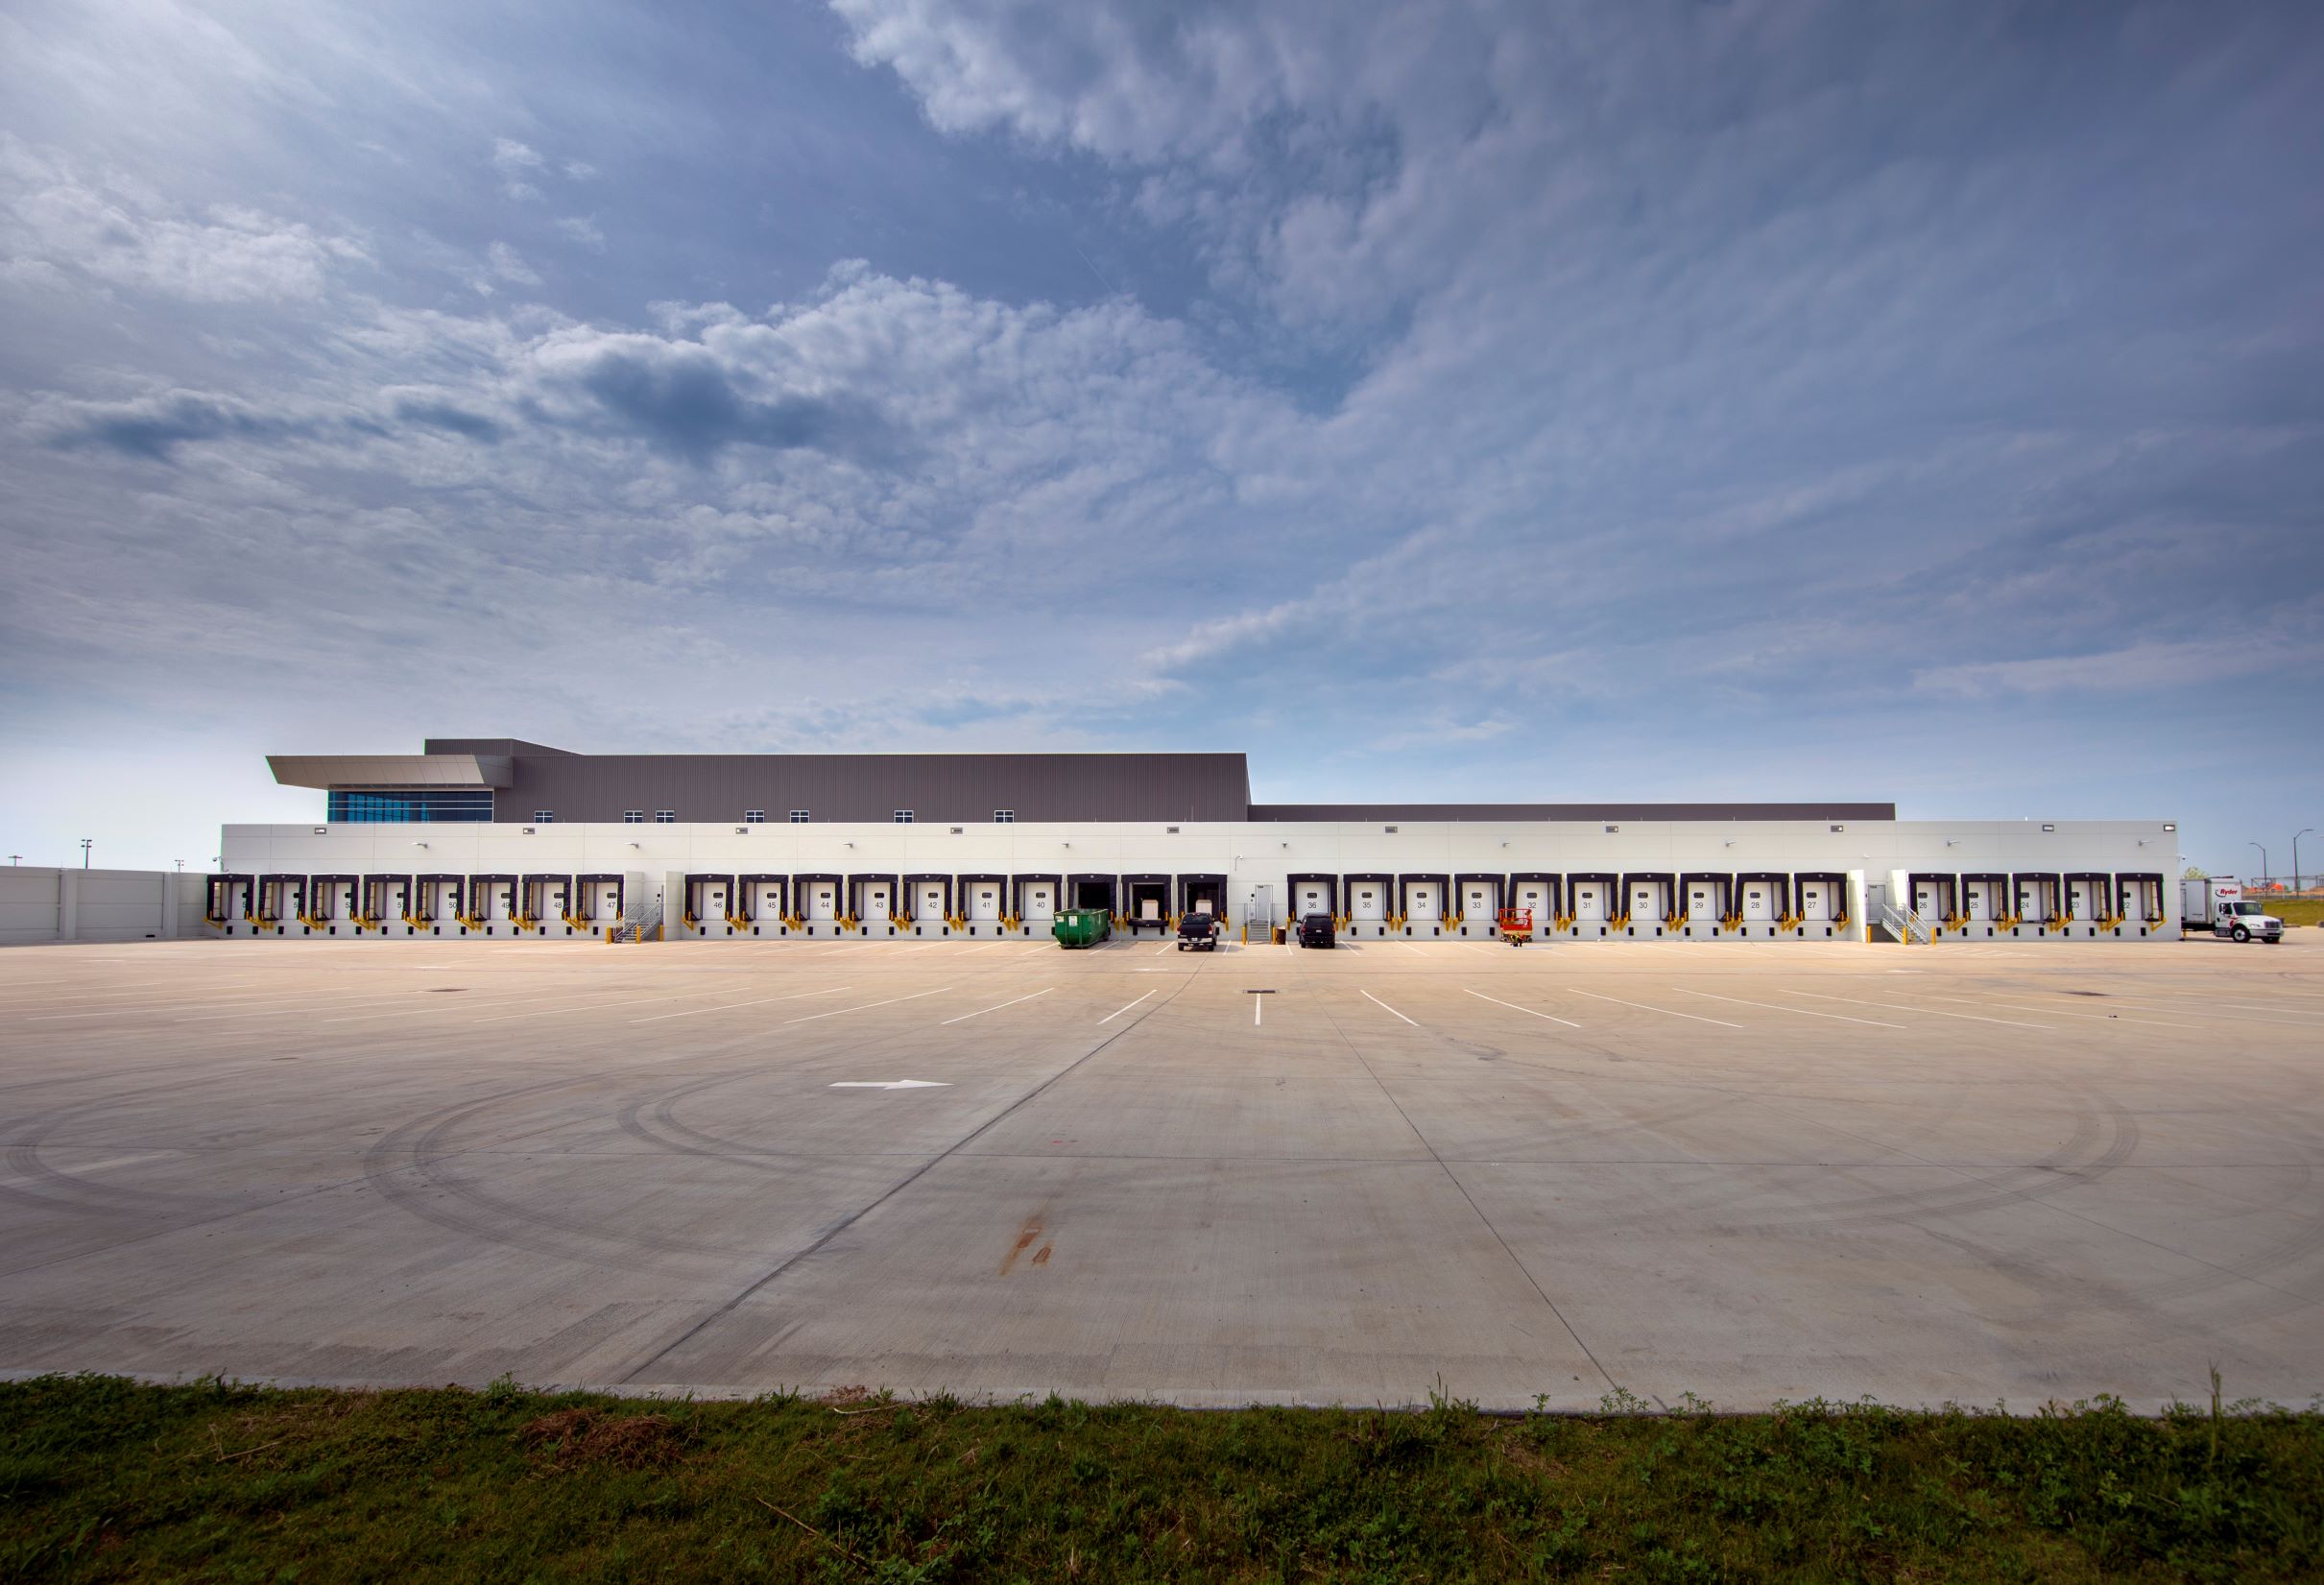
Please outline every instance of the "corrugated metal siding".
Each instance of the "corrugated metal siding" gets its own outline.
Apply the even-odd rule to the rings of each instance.
[[[1247,818],[1255,822],[1315,823],[1362,822],[1548,822],[1864,821],[1894,821],[1894,803],[1796,803],[1702,804],[1465,804],[1252,805]]]
[[[627,809],[674,811],[679,822],[741,821],[747,809],[764,809],[769,823],[782,823],[792,808],[807,808],[815,822],[887,822],[897,809],[912,809],[918,823],[987,824],[996,809],[1012,809],[1018,821],[1092,821],[1235,822],[1246,818],[1248,781],[1245,756],[1236,754],[1088,754],[703,756],[537,756],[516,755],[514,785],[496,799],[496,820],[529,822],[537,810],[552,810],[559,821],[618,821]]]

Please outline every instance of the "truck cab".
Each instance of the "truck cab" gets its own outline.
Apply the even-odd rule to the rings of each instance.
[[[2263,905],[2244,897],[2239,881],[2191,878],[2183,882],[2182,926],[2184,930],[2208,930],[2240,943],[2257,940],[2269,944],[2280,943],[2284,927],[2282,920],[2265,912]]]

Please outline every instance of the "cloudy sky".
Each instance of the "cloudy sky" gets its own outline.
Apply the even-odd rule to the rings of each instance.
[[[0,833],[26,859],[205,865],[220,820],[308,819],[321,795],[271,785],[264,751],[409,750],[425,733],[517,734],[585,751],[1240,747],[1262,798],[1895,798],[1911,817],[2177,817],[2197,861],[2242,868],[2324,814],[2314,746],[2324,728],[2324,10],[2313,5],[1660,0],[1422,6],[1333,0],[848,0],[653,6],[12,0],[0,13]]]

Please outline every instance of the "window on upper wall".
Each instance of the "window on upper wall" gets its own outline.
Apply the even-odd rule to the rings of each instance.
[[[1016,817],[1014,810],[1006,809],[995,809],[993,815],[993,819],[995,824],[1014,824]]]
[[[555,818],[554,810],[535,810],[534,819],[537,824],[554,823]]]
[[[746,824],[753,824],[765,823],[766,813],[762,808],[746,810],[743,818]]]
[[[915,811],[908,809],[898,809],[894,811],[893,819],[895,823],[902,824],[913,823],[915,819]]]
[[[622,823],[629,824],[638,824],[645,823],[645,812],[640,809],[627,809],[622,812]]]
[[[676,823],[677,817],[674,810],[666,809],[657,809],[654,816],[655,823],[663,824],[671,824]]]
[[[806,809],[793,809],[788,812],[789,823],[798,824],[810,823],[810,811]]]
[[[493,795],[490,788],[352,788],[329,790],[326,795],[326,819],[332,823],[412,823],[488,822],[493,818]]]

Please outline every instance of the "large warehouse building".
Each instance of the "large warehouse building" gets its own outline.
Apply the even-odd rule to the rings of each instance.
[[[1101,908],[1131,929],[1208,909],[1254,940],[1295,916],[1328,912],[1344,938],[1492,937],[1502,909],[1528,909],[1536,939],[2163,939],[2178,935],[2172,822],[1901,822],[1892,803],[1255,805],[1243,754],[584,755],[513,739],[430,739],[418,755],[270,756],[276,781],[321,792],[323,818],[308,826],[227,826],[221,872],[208,881],[206,928],[232,937],[563,939],[641,934],[668,939],[1045,935],[1061,908]]]

